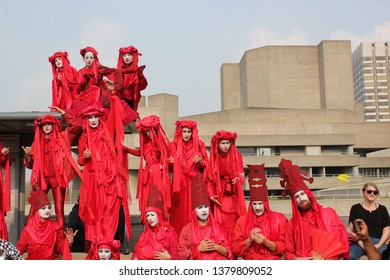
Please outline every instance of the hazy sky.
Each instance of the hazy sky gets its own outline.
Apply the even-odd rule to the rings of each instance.
[[[99,60],[104,66],[115,67],[120,47],[134,45],[142,54],[139,64],[146,64],[145,73],[150,85],[141,93],[146,96],[161,93],[167,93],[179,96],[179,115],[184,116],[220,110],[220,68],[223,63],[238,63],[246,50],[269,45],[317,45],[323,40],[334,39],[351,40],[353,50],[362,41],[390,41],[390,0],[330,0],[324,1],[302,0],[263,0],[200,0],[196,1],[176,0],[169,1],[145,0],[78,1],[70,0],[64,1],[42,0],[30,1],[12,0],[0,0],[0,54],[1,112],[18,111],[48,111],[47,106],[51,105],[51,68],[47,58],[57,51],[67,51],[72,65],[79,70],[84,64],[78,51],[86,46],[93,46],[99,53]]]

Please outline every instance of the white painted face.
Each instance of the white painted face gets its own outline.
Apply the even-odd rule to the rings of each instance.
[[[221,152],[226,153],[228,152],[231,146],[231,142],[228,140],[222,140],[220,141],[218,146]]]
[[[42,207],[38,210],[39,214],[39,215],[42,219],[46,219],[50,217],[51,213],[51,206],[50,204]]]
[[[210,210],[209,206],[205,205],[201,205],[201,206],[196,207],[196,213],[199,220],[203,221],[207,221],[209,216]]]
[[[256,216],[262,216],[264,214],[265,210],[264,203],[261,201],[252,201],[251,203],[253,211],[254,212]]]
[[[157,213],[153,211],[149,211],[147,212],[146,213],[146,217],[148,224],[152,227],[156,226],[158,223],[159,222],[158,219]]]
[[[309,198],[306,193],[302,190],[297,192],[294,195],[296,201],[298,205],[303,201],[308,201],[309,199]]]
[[[63,66],[62,59],[59,55],[59,57],[56,57],[54,62],[55,62],[56,69],[57,68],[62,68]]]
[[[83,58],[83,59],[85,63],[86,67],[91,67],[95,59],[93,53],[91,52],[86,52]]]
[[[89,124],[91,128],[96,128],[99,124],[99,117],[95,115],[92,115],[88,117]]]
[[[100,260],[110,260],[112,256],[112,253],[110,249],[106,248],[99,248],[98,251],[98,255]]]
[[[50,134],[53,130],[53,124],[51,123],[46,123],[42,125],[42,130],[45,135],[50,135]]]
[[[123,61],[125,64],[129,64],[133,61],[133,57],[131,53],[125,53],[122,55]]]

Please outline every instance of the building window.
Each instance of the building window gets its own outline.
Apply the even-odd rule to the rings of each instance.
[[[238,151],[244,156],[255,156],[257,155],[256,151],[256,147],[237,147]]]

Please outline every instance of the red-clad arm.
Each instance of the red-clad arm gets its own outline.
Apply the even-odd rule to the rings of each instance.
[[[234,254],[245,259],[249,249],[251,248],[251,242],[248,237],[245,236],[246,215],[242,216],[237,220],[234,232],[234,238],[232,243],[232,247]]]
[[[286,217],[283,214],[276,212],[273,213],[273,218],[278,227],[278,239],[273,241],[276,245],[276,251],[271,251],[270,250],[271,254],[281,256],[285,253],[286,249],[285,242],[286,226],[288,221]]]
[[[20,237],[16,245],[16,247],[21,255],[23,255],[26,251],[27,253],[27,248],[28,244],[29,236],[27,232],[27,230],[23,229],[21,233]]]
[[[193,259],[192,254],[193,245],[192,243],[192,239],[191,224],[187,224],[187,225],[183,227],[179,237],[178,248],[178,259],[182,260],[186,260]]]
[[[294,260],[296,256],[296,252],[294,239],[293,232],[293,225],[291,220],[287,222],[285,233],[285,247],[286,251],[284,257],[284,259],[289,260]]]
[[[67,135],[69,143],[69,145],[72,145],[72,143],[77,136],[81,127],[77,122],[74,116],[68,113],[66,113],[62,115],[62,116],[65,122],[67,123],[67,127],[64,131],[65,135]]]
[[[128,147],[124,146],[123,147],[123,151],[127,153],[132,155],[137,156],[139,157],[140,155],[140,150],[138,149]]]
[[[171,256],[172,258],[172,260],[178,260],[178,238],[177,234],[175,230],[171,230],[173,231],[167,231],[167,238],[168,246],[167,250]]]
[[[79,165],[83,166],[91,159],[85,159],[84,156],[84,150],[86,150],[87,149],[85,140],[85,136],[86,135],[82,134],[79,140],[78,147],[78,160]]]

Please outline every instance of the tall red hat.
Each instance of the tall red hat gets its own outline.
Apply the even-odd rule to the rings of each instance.
[[[296,192],[303,190],[308,190],[309,188],[304,181],[308,181],[311,184],[315,180],[311,177],[308,177],[307,172],[301,171],[299,166],[293,165],[291,160],[287,160],[282,158],[279,164],[280,173],[281,181],[280,180],[281,187],[285,189],[282,194],[285,198],[287,190],[292,198]]]
[[[249,169],[248,180],[250,188],[250,200],[251,202],[256,201],[267,201],[268,199],[268,189],[266,183],[266,178],[264,170],[264,164],[260,164],[262,165],[247,165]]]
[[[163,195],[162,193],[154,183],[152,183],[150,187],[150,191],[147,202],[145,210],[145,212],[152,211],[158,213],[163,213],[164,205],[163,199]]]
[[[201,173],[197,173],[197,175],[192,179],[191,190],[192,209],[193,209],[199,206],[204,205],[210,206],[210,202],[209,197],[207,190],[206,184],[203,178]]]
[[[30,194],[30,196],[28,199],[28,201],[31,205],[31,209],[30,211],[31,215],[35,214],[39,209],[47,205],[50,205],[51,203],[47,195],[42,190],[38,189],[36,191],[32,191]]]

